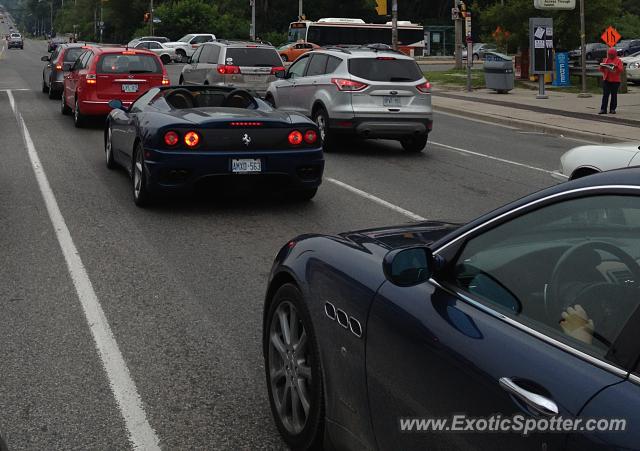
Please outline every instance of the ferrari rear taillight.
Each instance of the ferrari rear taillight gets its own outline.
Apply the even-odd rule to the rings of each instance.
[[[348,79],[333,78],[331,81],[333,84],[337,86],[340,91],[360,91],[364,89],[368,86],[367,84],[352,80]]]
[[[431,89],[431,83],[427,81],[427,82],[424,83],[416,86],[417,89],[421,92],[425,93],[429,93]]]
[[[197,132],[193,131],[190,131],[186,133],[184,137],[184,141],[188,148],[193,148],[197,147],[200,141],[200,136]]]
[[[271,75],[275,75],[278,72],[283,72],[285,71],[285,67],[281,66],[274,66],[276,67],[272,67],[271,71]]]
[[[95,85],[97,82],[97,78],[95,73],[90,73],[86,75],[86,84],[91,85]]]
[[[224,75],[229,74],[239,74],[240,70],[239,66],[229,65],[220,65],[216,68],[219,73]]]
[[[295,146],[301,144],[303,140],[303,136],[301,132],[296,130],[293,130],[288,136],[288,140],[290,144]]]
[[[172,131],[170,131],[164,134],[164,141],[166,145],[171,147],[177,145],[179,141],[179,136],[176,132]]]
[[[304,141],[308,144],[314,144],[317,140],[317,133],[313,130],[307,130],[304,135]]]

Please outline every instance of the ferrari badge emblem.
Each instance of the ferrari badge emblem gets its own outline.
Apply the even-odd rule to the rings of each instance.
[[[242,140],[245,145],[245,146],[249,146],[252,140],[251,139],[248,134],[245,133],[243,137],[242,136]]]

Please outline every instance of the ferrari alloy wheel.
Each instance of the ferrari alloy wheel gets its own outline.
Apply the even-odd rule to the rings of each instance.
[[[415,153],[421,152],[425,148],[428,139],[427,135],[423,135],[423,136],[403,138],[400,142],[405,151]]]
[[[112,129],[110,123],[107,127],[107,131],[105,139],[105,149],[106,165],[108,169],[114,169],[116,166],[113,155],[112,140]]]
[[[320,132],[320,136],[322,140],[323,148],[324,152],[329,152],[334,149],[333,142],[329,127],[329,120],[327,112],[324,108],[318,108],[313,115],[313,119],[317,126]]]
[[[80,109],[78,100],[76,97],[73,113],[74,124],[77,128],[81,128],[84,124],[84,117],[81,112]]]
[[[151,197],[148,191],[146,177],[144,169],[144,151],[142,145],[138,144],[135,150],[134,158],[134,162],[132,170],[132,187],[134,203],[139,207],[144,207],[150,204]]]
[[[265,367],[270,404],[278,429],[291,449],[312,449],[321,447],[324,425],[324,405],[322,375],[318,348],[309,312],[297,287],[291,284],[284,284],[275,294],[269,309],[264,337]]]
[[[61,112],[63,115],[67,115],[70,113],[70,109],[66,104],[64,92],[64,89],[61,96]]]

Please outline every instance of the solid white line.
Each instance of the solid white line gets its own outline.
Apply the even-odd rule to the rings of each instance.
[[[135,449],[148,450],[159,450],[159,440],[155,432],[147,420],[139,394],[114,337],[83,263],[80,257],[59,207],[23,118],[17,108],[11,91],[7,91],[11,107],[18,122],[36,178],[70,274],[104,368],[117,404],[124,419],[131,443]]]
[[[470,121],[492,126],[495,126],[511,130],[521,130],[520,128],[489,121],[483,120],[449,112],[440,111],[436,108],[433,114],[439,115],[443,115],[463,119],[466,121]]]
[[[382,199],[376,196],[354,187],[343,182],[326,176],[325,180],[326,180],[358,195],[401,214],[415,221],[426,221],[427,219],[419,215]]]
[[[430,141],[430,144],[446,149],[468,154],[489,159],[492,160],[521,167],[532,170],[542,172],[547,174],[551,174],[555,171],[552,171],[521,163],[497,157],[452,146],[436,142]]]

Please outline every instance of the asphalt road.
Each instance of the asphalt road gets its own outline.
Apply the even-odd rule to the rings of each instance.
[[[92,336],[97,324],[88,324],[69,259],[79,258],[111,333],[137,391],[144,416],[164,449],[279,449],[283,447],[269,414],[260,345],[262,305],[266,279],[273,257],[281,245],[295,235],[308,232],[334,233],[351,229],[408,222],[417,217],[463,221],[555,182],[547,172],[557,169],[560,153],[578,144],[574,141],[438,114],[427,151],[409,156],[395,142],[362,142],[326,156],[326,179],[314,200],[303,205],[249,195],[170,200],[145,211],[133,206],[127,175],[123,172],[105,169],[101,123],[85,129],[75,129],[70,117],[61,115],[58,101],[50,101],[40,90],[45,42],[27,41],[24,50],[5,50],[4,40],[0,45],[0,329],[0,429],[11,449],[128,449],[131,422],[124,421],[122,402],[115,399],[112,373],[109,377]],[[65,229],[51,223],[51,198],[45,205],[27,149],[37,152],[39,178],[44,173],[77,253],[64,254],[58,239]],[[180,67],[173,64],[168,68],[175,82]],[[10,105],[24,119],[24,130]],[[24,141],[27,131],[33,144]]]

